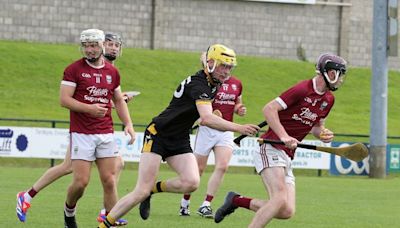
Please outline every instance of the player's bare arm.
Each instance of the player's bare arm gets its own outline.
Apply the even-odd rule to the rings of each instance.
[[[247,110],[245,106],[242,102],[242,96],[239,96],[236,101],[235,108],[234,106],[234,111],[237,115],[242,116],[244,116],[246,114]]]
[[[282,125],[278,114],[279,111],[283,110],[283,107],[275,100],[271,100],[263,109],[263,113],[266,120],[271,129],[273,130],[280,139],[280,140],[284,142],[287,147],[291,149],[295,149],[297,146],[298,140],[288,135],[288,134]]]
[[[259,131],[259,127],[255,125],[251,124],[246,124],[242,125],[227,121],[222,118],[217,116],[212,113],[212,107],[211,102],[207,102],[201,101],[203,102],[196,102],[197,109],[199,113],[200,117],[200,124],[203,125],[216,129],[223,131],[231,131],[238,132],[242,134],[250,135],[254,135]]]
[[[129,113],[129,111],[126,103],[124,99],[121,91],[119,87],[114,91],[113,100],[115,107],[115,109],[120,119],[123,123],[125,127],[124,131],[126,135],[129,134],[131,138],[129,142],[129,144],[133,144],[135,140],[135,133]]]
[[[106,108],[106,104],[87,104],[80,102],[73,98],[74,93],[75,91],[75,87],[73,86],[65,85],[61,85],[60,90],[60,102],[61,106],[69,109],[76,112],[88,113],[94,117],[104,117],[108,109]]]

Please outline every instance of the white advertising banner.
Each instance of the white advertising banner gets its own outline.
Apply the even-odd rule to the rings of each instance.
[[[69,134],[68,129],[48,128],[22,127],[0,126],[0,156],[4,157],[47,158],[63,159],[69,144]],[[293,164],[293,168],[314,169],[329,169],[330,162],[330,158],[329,154],[300,148],[296,150],[296,155]],[[254,167],[253,154],[259,150],[259,145],[255,137],[249,137],[242,140],[241,147],[235,146],[232,158],[230,162],[230,166],[239,166]],[[126,161],[131,161],[138,162],[140,158],[140,153],[143,143],[143,133],[136,132],[136,142],[132,145],[128,145],[129,137],[125,135],[122,131],[115,131],[115,139],[122,157]],[[316,145],[324,145],[319,141],[304,140],[304,143]],[[214,155],[212,152],[208,160],[208,164],[214,164]],[[195,136],[191,134],[191,143],[193,148]]]
[[[235,145],[234,148],[233,155],[230,161],[229,165],[232,166],[237,166],[254,167],[253,154],[257,151],[259,150],[259,145],[257,141],[257,138],[253,137],[246,137],[248,138],[244,138],[241,142],[241,147],[239,147]],[[215,162],[214,153],[210,153],[209,159],[208,160],[208,164],[215,164]]]
[[[0,126],[0,156],[7,157],[23,157],[46,158],[64,158],[69,141],[68,136],[69,134],[67,129],[43,128],[17,127]]]
[[[293,168],[312,169],[322,169],[329,170],[330,166],[330,155],[329,153],[321,152],[313,150],[298,148],[296,151],[294,159],[292,163]],[[319,146],[324,146],[329,147],[331,143],[327,144],[322,142],[318,140],[303,140],[302,143],[307,144]]]
[[[313,150],[298,148],[296,151],[294,160],[292,162],[293,168],[310,169],[322,169],[329,170],[330,166],[330,154]],[[234,151],[230,163],[231,166],[241,166],[254,167],[253,154],[259,150],[259,145],[256,137],[247,137],[241,141],[241,147],[234,146]],[[325,144],[318,140],[303,140],[302,143],[313,145],[322,146],[330,146],[330,144]],[[213,152],[208,160],[209,164],[214,164]]]
[[[0,126],[0,156],[7,157],[18,157],[47,158],[64,159],[66,151],[69,144],[69,129],[48,128],[20,127]],[[115,131],[115,139],[123,158],[127,161],[139,161],[139,158],[142,145],[143,133],[136,133],[136,142],[132,145],[128,145],[129,137],[125,135],[122,131]]]

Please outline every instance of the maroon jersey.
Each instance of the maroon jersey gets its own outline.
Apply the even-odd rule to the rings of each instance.
[[[70,132],[74,132],[88,134],[100,134],[113,133],[113,123],[111,113],[111,102],[115,89],[119,88],[120,84],[120,76],[118,70],[105,60],[104,66],[96,68],[88,64],[84,58],[83,58],[69,65],[65,70],[62,82],[63,85],[75,86],[75,90],[73,98],[81,102],[88,104],[95,104],[93,103],[106,104],[108,111],[104,117],[98,118],[92,116],[86,113],[70,111]]]
[[[236,78],[232,76],[222,84],[219,88],[212,104],[213,108],[213,110],[217,110],[216,109],[220,110],[224,119],[229,121],[233,121],[234,108],[237,100],[238,98],[242,93],[242,86],[241,81]]]
[[[334,103],[334,95],[329,91],[322,94],[316,91],[315,86],[315,80],[310,79],[299,83],[289,89],[280,95],[276,100],[285,109],[278,113],[281,123],[285,129],[289,136],[293,137],[300,141],[302,141],[311,130],[313,126],[328,115]],[[269,128],[267,132],[261,136],[262,138],[279,140],[278,136]],[[275,147],[284,150],[293,160],[295,151],[289,149],[283,145],[272,145]]]

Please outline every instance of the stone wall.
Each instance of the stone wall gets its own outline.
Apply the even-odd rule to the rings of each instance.
[[[10,0],[0,0],[0,39],[24,40],[31,41],[59,43],[70,43],[79,41],[79,35],[82,30],[89,28],[100,28],[106,31],[113,31],[120,32],[125,38],[127,46],[136,47],[150,47],[151,15],[151,0],[118,0],[114,1],[96,0]]]
[[[127,47],[169,49],[200,52],[213,43],[223,43],[235,49],[238,54],[288,59],[305,59],[312,62],[322,52],[331,52],[338,53],[348,59],[352,66],[371,66],[373,1],[357,0],[343,0],[348,6],[326,5],[320,4],[312,5],[246,1],[240,0],[87,0],[0,0],[0,39],[23,40],[39,42],[66,43],[78,42],[80,30],[90,28],[100,28],[106,31],[113,31],[121,33]],[[390,58],[389,65],[392,69],[400,66],[399,58]],[[338,2],[338,0],[319,1],[325,3]]]

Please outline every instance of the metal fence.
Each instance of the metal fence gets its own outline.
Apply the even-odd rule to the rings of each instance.
[[[33,119],[11,118],[0,118],[0,127],[4,121],[7,125],[15,126],[13,125],[21,126],[25,126],[32,127],[38,125],[41,127],[62,128],[68,128],[71,121],[61,120],[55,120],[37,119]],[[335,133],[335,137],[356,138],[364,139],[362,141],[368,140],[369,135],[361,134],[351,134],[339,133]],[[148,126],[145,124],[134,124],[135,129],[140,128],[144,130]],[[124,125],[121,123],[113,123],[116,129],[120,128],[122,130],[124,129]],[[388,136],[387,139],[394,140],[400,140],[400,136]],[[50,159],[50,166],[53,167],[55,163],[55,159]],[[194,133],[194,130],[199,126],[197,125],[191,129],[191,133]],[[317,170],[317,175],[321,177],[321,170]],[[261,131],[257,136],[266,131]]]
[[[29,123],[36,123],[49,124],[51,128],[56,128],[62,124],[63,125],[69,125],[70,122],[65,120],[56,120],[36,119],[32,119],[12,118],[0,118],[0,121],[9,122],[17,122],[22,123],[20,122]],[[361,134],[353,134],[339,133],[335,133],[336,138],[337,137],[343,137],[364,138],[369,138],[370,136],[371,135]],[[125,126],[121,123],[114,123],[114,126],[120,128],[122,131],[124,127]],[[388,139],[400,140],[400,136],[387,136],[387,140]],[[144,124],[134,124],[134,127],[144,128],[148,125]],[[193,131],[196,127],[195,127],[191,130]]]

